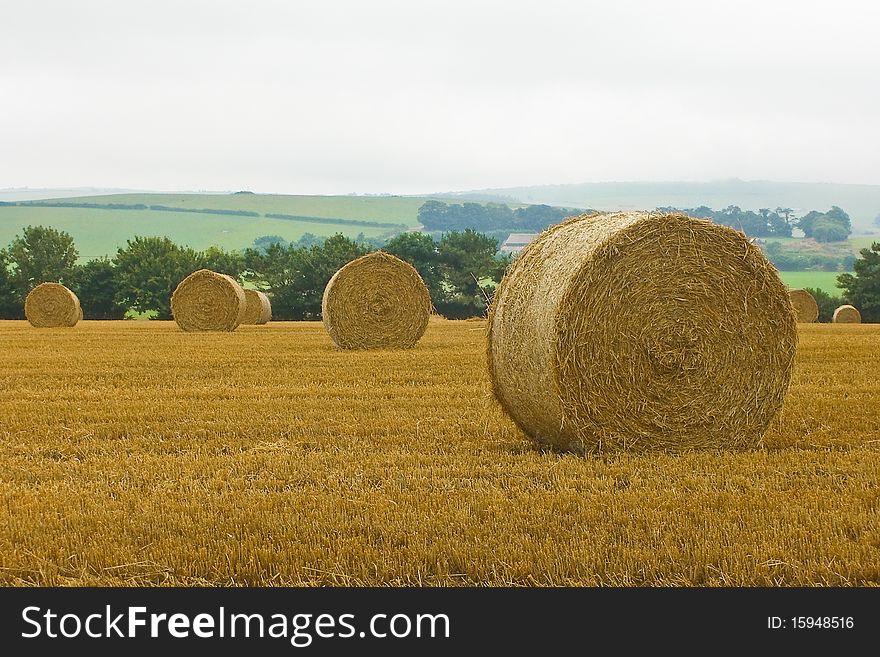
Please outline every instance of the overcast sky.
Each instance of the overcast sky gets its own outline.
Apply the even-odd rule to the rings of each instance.
[[[166,190],[240,190],[288,193],[416,193],[524,185],[599,181],[751,179],[880,184],[880,11],[873,2],[693,1],[547,0],[469,1],[213,0],[87,1],[3,0],[0,17],[0,187],[92,186]]]

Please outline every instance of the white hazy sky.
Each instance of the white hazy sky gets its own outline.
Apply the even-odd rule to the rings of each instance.
[[[239,190],[292,193],[414,193],[534,184],[627,180],[706,180],[729,178],[880,184],[880,6],[873,2],[705,1],[421,0],[76,1],[4,0],[0,8],[0,187],[92,186],[176,190]]]

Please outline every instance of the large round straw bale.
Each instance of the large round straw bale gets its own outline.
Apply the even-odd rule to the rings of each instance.
[[[807,290],[801,289],[792,289],[789,293],[791,301],[796,313],[798,322],[803,323],[812,323],[817,321],[819,313],[818,305],[813,296]]]
[[[324,325],[334,342],[343,349],[406,348],[413,347],[425,332],[432,307],[429,292],[419,273],[408,263],[380,250],[349,262],[336,272],[325,288],[322,304],[322,316]]]
[[[200,269],[186,277],[176,288],[171,299],[172,316],[183,331],[232,331],[241,323],[246,307],[245,293],[239,284],[229,276],[204,269]]]
[[[81,310],[78,297],[70,290],[61,284],[45,282],[38,285],[27,295],[25,302],[25,315],[28,321],[35,327],[70,327],[75,326],[81,317]]]
[[[271,304],[267,295],[260,291],[246,288],[244,290],[246,301],[246,308],[242,324],[251,325],[262,325],[268,323],[271,319]]]
[[[797,339],[795,318],[785,287],[763,253],[736,230],[679,214],[623,212],[604,215],[581,215],[550,228],[533,241],[512,264],[496,292],[490,312],[488,334],[489,369],[495,396],[514,421],[538,443],[576,452],[686,450],[702,448],[744,448],[756,446],[781,406],[791,377]]]
[[[833,312],[832,323],[861,323],[861,316],[859,311],[854,306],[847,304],[840,306]]]

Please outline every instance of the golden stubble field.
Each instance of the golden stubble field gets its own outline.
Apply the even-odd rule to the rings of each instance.
[[[320,323],[277,323],[262,327],[245,326],[230,334],[183,334],[170,322],[83,322],[73,329],[34,329],[23,322],[0,321],[0,584],[18,585],[877,585],[880,573],[880,326],[802,325],[795,376],[784,413],[757,452],[581,457],[537,451],[491,400],[485,363],[485,322],[433,320],[424,339],[411,351],[351,353],[335,349]]]

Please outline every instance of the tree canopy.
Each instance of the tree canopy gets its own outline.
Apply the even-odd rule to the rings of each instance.
[[[198,255],[192,248],[179,246],[166,237],[137,237],[127,241],[126,248],[120,248],[113,260],[118,284],[116,302],[139,313],[155,313],[158,319],[171,319],[170,297],[177,286],[184,278],[198,268]]]
[[[73,238],[67,233],[50,227],[36,226],[29,226],[23,229],[22,234],[14,239],[8,248],[8,259],[11,266],[10,281],[17,295],[23,300],[36,285],[45,282],[67,283],[76,265],[79,254],[75,247]]]
[[[860,250],[860,258],[854,262],[854,274],[846,273],[838,276],[838,284],[844,291],[845,298],[860,311],[863,322],[880,322],[880,242],[874,242],[870,249],[864,248]]]

